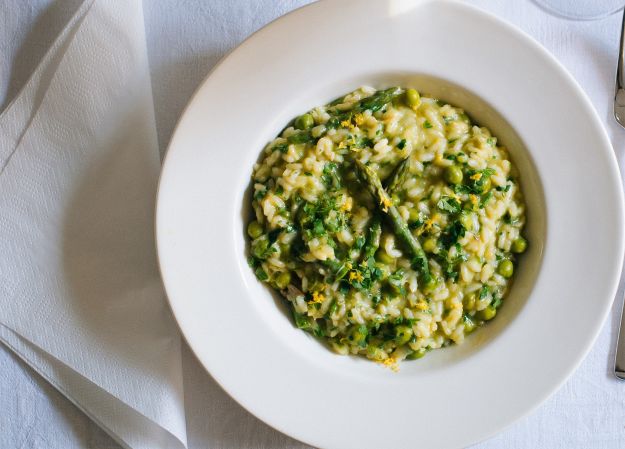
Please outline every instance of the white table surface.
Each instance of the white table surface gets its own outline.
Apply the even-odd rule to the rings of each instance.
[[[212,66],[229,50],[252,32],[282,14],[309,1],[305,0],[144,0],[144,8],[157,123],[161,152],[165,149],[177,119],[190,96]],[[612,312],[593,349],[577,371],[563,387],[533,413],[497,436],[474,447],[480,449],[509,448],[616,449],[625,447],[625,384],[615,380],[611,372],[620,313]],[[621,18],[617,15],[598,22],[569,22],[549,16],[528,0],[469,0],[519,26],[546,46],[569,70],[587,92],[608,128],[621,163],[625,154],[625,133],[611,122],[611,100]],[[0,448],[63,448],[118,449],[118,445],[60,394],[0,345]],[[185,345],[183,352],[189,448],[292,448],[307,447],[266,426],[231,400],[203,370]],[[0,10],[0,110],[15,96],[53,40],[82,0],[1,0]],[[620,310],[621,300],[617,298],[614,311]]]

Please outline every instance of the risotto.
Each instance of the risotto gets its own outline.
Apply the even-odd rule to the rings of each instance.
[[[399,360],[421,358],[430,350],[462,342],[467,335],[494,317],[503,303],[517,265],[517,258],[529,245],[522,235],[526,211],[514,166],[506,150],[486,128],[475,125],[462,109],[420,94],[415,90],[395,87],[381,91],[365,86],[327,105],[317,107],[296,118],[281,134],[267,145],[252,174],[252,204],[255,216],[246,229],[250,239],[249,263],[258,278],[282,293],[290,305],[296,326],[324,340],[338,354],[360,354],[394,368]]]

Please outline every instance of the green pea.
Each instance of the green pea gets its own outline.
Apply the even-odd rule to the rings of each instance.
[[[294,123],[296,128],[301,130],[305,130],[313,127],[314,125],[314,120],[311,114],[307,113],[296,118],[295,123]]]
[[[387,254],[384,250],[379,250],[376,254],[376,259],[381,262],[386,264],[390,264],[394,263],[395,259],[391,256]]]
[[[403,325],[399,325],[395,327],[395,343],[400,346],[408,342],[412,338],[413,332],[411,327]]]
[[[498,266],[497,271],[500,275],[506,278],[510,278],[513,274],[514,270],[514,266],[512,262],[508,259],[505,259],[500,262]]]
[[[519,254],[525,252],[525,251],[527,247],[527,240],[522,237],[519,237],[513,241],[511,247],[511,252]]]
[[[463,319],[464,323],[464,328],[465,334],[469,334],[473,332],[476,328],[477,327],[475,322],[467,315],[465,315]]]
[[[423,250],[429,253],[435,253],[438,246],[437,239],[432,237],[427,239],[426,239],[423,244]]]
[[[492,320],[495,316],[497,312],[497,310],[493,307],[489,305],[484,309],[478,312],[478,318],[483,319],[481,320],[487,321]]]
[[[291,276],[290,272],[282,272],[276,277],[275,282],[276,286],[280,289],[284,289],[285,288],[290,284],[291,280]]]
[[[263,234],[263,228],[261,224],[257,221],[255,220],[251,222],[250,222],[247,228],[247,232],[249,236],[253,239],[255,239],[259,237]]]
[[[419,349],[407,355],[406,359],[409,360],[415,360],[424,357],[427,352],[428,351],[424,348]]]
[[[444,174],[444,178],[448,183],[456,185],[461,183],[463,179],[463,174],[461,168],[455,165],[451,165],[446,168]]]
[[[470,212],[466,211],[461,214],[460,218],[460,222],[464,228],[468,231],[472,231],[474,228],[474,214]]]
[[[482,176],[479,180],[475,181],[473,185],[474,189],[479,193],[485,193],[489,191],[491,187],[491,182],[490,177],[488,177]]]
[[[251,254],[255,257],[263,260],[267,258],[269,249],[271,245],[267,236],[268,235],[261,235],[252,242],[251,247]]]
[[[465,310],[469,311],[474,309],[476,304],[477,299],[477,295],[475,293],[468,295],[463,298],[463,305]]]
[[[408,105],[409,106],[414,109],[415,109],[420,106],[421,102],[420,96],[417,90],[410,88],[406,90],[406,101]]]

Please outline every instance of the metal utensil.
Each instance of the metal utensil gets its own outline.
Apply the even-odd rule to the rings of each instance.
[[[616,81],[616,87],[614,103],[614,115],[616,120],[621,126],[625,128],[625,68],[624,64],[625,58],[625,14],[624,12],[621,30],[620,48],[619,52]],[[625,380],[625,305],[622,313],[615,360],[615,374],[618,379]]]

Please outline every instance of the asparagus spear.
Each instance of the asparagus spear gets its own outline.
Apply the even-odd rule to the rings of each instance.
[[[407,157],[397,165],[394,171],[386,184],[386,189],[389,195],[391,195],[396,192],[405,180],[409,173],[410,165],[410,156]]]
[[[373,257],[378,248],[380,243],[381,231],[381,221],[380,217],[377,213],[372,219],[367,240],[363,251],[363,255],[362,259],[365,263],[369,258]]]
[[[363,99],[356,103],[352,109],[352,112],[361,112],[368,110],[375,112],[383,108],[387,104],[404,92],[400,87],[392,87],[384,90],[378,90],[372,95]]]
[[[352,266],[351,261],[348,259],[341,261],[334,259],[327,259],[321,262],[321,264],[329,269],[332,275],[334,280],[337,281],[341,279],[351,270]]]
[[[389,195],[384,189],[378,176],[372,169],[358,160],[355,160],[355,166],[362,181],[372,195],[379,203],[379,207],[387,216],[395,234],[404,244],[412,257],[412,264],[414,268],[420,272],[422,280],[426,284],[432,281],[426,256],[418,241],[412,234],[409,229],[407,224],[401,216],[398,210],[394,205]]]
[[[374,94],[355,103],[349,110],[345,111],[329,110],[328,112],[331,116],[330,120],[325,124],[329,128],[337,128],[342,121],[350,118],[354,114],[360,113],[369,110],[374,113],[382,108],[404,92],[400,87],[393,87],[388,89],[376,91]]]

